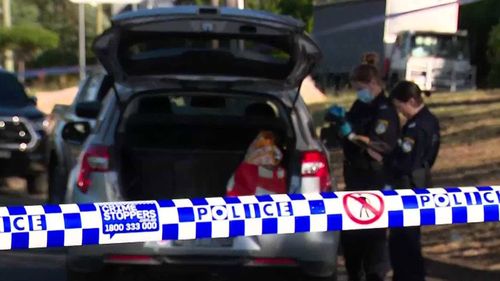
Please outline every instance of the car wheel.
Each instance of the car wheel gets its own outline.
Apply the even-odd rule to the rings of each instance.
[[[62,167],[56,164],[52,164],[50,168],[48,176],[48,203],[53,204],[59,204],[63,202],[66,189],[67,177],[66,173],[64,172]]]
[[[337,271],[335,265],[330,263],[307,263],[303,264],[302,273],[299,279],[306,281],[337,281]],[[320,276],[316,275],[319,274]]]
[[[337,281],[337,274],[335,273],[331,274],[333,275],[327,276],[320,276],[322,277],[307,275],[309,274],[303,274],[301,280],[308,281]]]
[[[109,279],[110,273],[109,275],[108,271],[104,270],[97,272],[83,272],[67,269],[66,280],[69,281],[78,281],[99,280],[109,280]]]
[[[45,173],[40,173],[42,174],[31,175],[26,177],[27,183],[27,189],[29,194],[41,194],[47,192],[48,183],[47,174]]]

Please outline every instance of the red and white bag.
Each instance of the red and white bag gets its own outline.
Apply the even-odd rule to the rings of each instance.
[[[286,193],[286,170],[279,165],[282,159],[282,153],[275,144],[275,137],[273,133],[268,131],[262,131],[250,145],[244,160],[238,167],[230,179],[227,185],[227,196],[233,196],[256,195],[263,194]]]

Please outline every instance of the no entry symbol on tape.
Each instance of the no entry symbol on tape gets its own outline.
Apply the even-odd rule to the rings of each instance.
[[[350,219],[356,223],[363,225],[370,224],[376,221],[382,216],[384,209],[384,202],[381,196],[377,194],[373,193],[365,192],[355,192],[347,194],[343,197],[343,205],[346,213]]]

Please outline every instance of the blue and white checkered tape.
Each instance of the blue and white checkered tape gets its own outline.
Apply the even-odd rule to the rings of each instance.
[[[423,189],[317,193],[301,194],[279,194],[255,196],[225,197],[147,201],[113,202],[99,203],[0,207],[0,249],[4,250],[138,242],[263,235],[308,232],[316,232],[432,225],[486,222],[499,222],[500,186],[484,186],[482,187],[458,187]]]

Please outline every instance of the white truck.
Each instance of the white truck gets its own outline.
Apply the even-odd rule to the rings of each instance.
[[[361,62],[364,54],[374,52],[380,57],[378,65],[387,81],[389,86],[400,80],[412,80],[425,90],[448,89],[452,91],[475,88],[475,68],[470,62],[467,33],[457,30],[460,0],[420,0],[416,1],[400,0],[340,0],[329,4],[315,6],[313,35],[324,52],[324,59],[318,71],[320,75],[334,79],[336,85],[345,83],[352,68]]]

